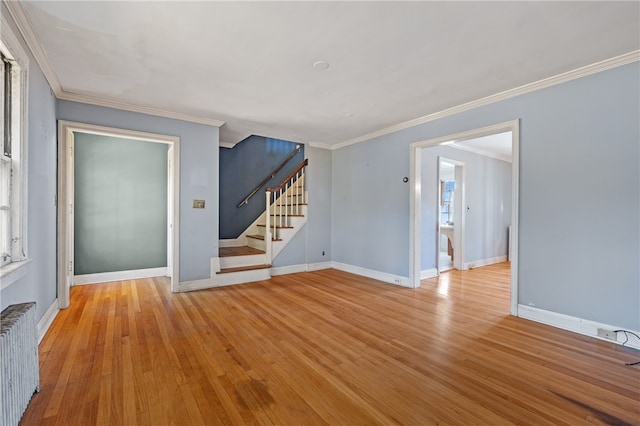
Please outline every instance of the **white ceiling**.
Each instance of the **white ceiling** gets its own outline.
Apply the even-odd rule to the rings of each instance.
[[[485,136],[478,138],[460,141],[453,141],[450,146],[466,150],[505,161],[510,162],[512,161],[512,133],[510,132],[501,133]]]
[[[330,145],[343,143],[379,130],[639,49],[640,45],[640,2],[267,2],[92,2],[21,2],[51,71],[46,74],[63,95],[150,108],[227,122],[221,129],[221,142],[236,143],[251,134]],[[313,68],[315,61],[326,61],[330,66],[324,70]]]

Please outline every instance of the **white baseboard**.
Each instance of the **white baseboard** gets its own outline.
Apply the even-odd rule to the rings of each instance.
[[[74,276],[74,285],[83,285],[127,280],[148,278],[162,276],[167,276],[167,267],[161,267],[159,268],[153,268],[145,269],[102,273],[79,275]]]
[[[464,270],[466,270],[489,265],[503,262],[507,261],[507,255],[503,255],[499,256],[485,259],[482,259],[464,263]]]
[[[327,262],[322,262],[307,264],[307,271],[310,272],[320,270],[333,268],[332,267],[333,262],[329,261],[325,261]]]
[[[297,265],[292,265],[276,267],[271,267],[271,275],[273,276],[290,274],[303,272],[307,272],[307,264],[299,264]]]
[[[208,279],[203,279],[181,282],[178,285],[178,292],[184,292],[200,290],[218,287],[213,278],[206,278]]]
[[[39,321],[37,325],[38,337],[38,343],[40,343],[57,315],[59,311],[58,299],[55,299]]]
[[[433,269],[423,270],[421,271],[420,276],[420,280],[432,278],[438,276],[438,269],[436,268],[431,268]]]
[[[338,262],[332,262],[333,268],[343,271],[390,283],[406,287],[411,287],[409,283],[409,278],[378,271]]]
[[[611,331],[625,329],[622,327],[614,326],[571,316],[557,313],[529,306],[518,304],[518,317],[534,321],[562,329],[613,343],[622,344],[625,340],[624,333],[617,333],[617,342],[610,340],[598,337],[596,332],[599,328]],[[625,345],[636,349],[640,349],[640,340],[631,337]],[[639,335],[640,331],[626,330]]]
[[[309,264],[287,265],[289,266],[273,267],[271,268],[271,272],[272,276],[290,274],[294,273],[309,272],[320,270],[332,268],[332,262],[328,261],[329,262],[322,262]]]

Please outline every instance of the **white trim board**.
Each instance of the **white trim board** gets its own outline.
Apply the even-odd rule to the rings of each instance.
[[[289,274],[307,272],[307,264],[298,264],[296,265],[291,265],[276,267],[271,267],[271,276],[285,275]]]
[[[332,262],[328,261],[329,262],[323,262],[307,264],[287,265],[288,266],[272,267],[271,272],[272,276],[292,274],[294,273],[309,272],[326,269],[332,268]]]
[[[606,329],[611,331],[624,329],[624,328],[601,323],[541,309],[534,307],[518,304],[518,317],[569,331],[612,343],[622,344],[625,340],[624,333],[617,333],[617,342],[610,340],[598,337],[597,332],[598,328]],[[640,349],[640,341],[632,337],[625,345],[636,349]],[[640,331],[626,330],[627,331],[640,335]]]
[[[378,280],[392,284],[406,287],[410,287],[409,279],[406,277],[369,269],[357,266],[336,262],[332,262],[332,267],[335,269]]]
[[[78,275],[74,275],[74,285],[81,285],[102,283],[109,282],[158,277],[167,275],[167,267],[161,267],[157,268],[152,268],[135,270],[119,271],[101,273]]]
[[[465,270],[470,269],[486,266],[507,261],[507,255],[503,255],[494,257],[467,262],[465,262],[464,267]]]
[[[38,339],[38,343],[40,343],[57,315],[59,311],[58,301],[56,298],[39,321],[37,325]]]

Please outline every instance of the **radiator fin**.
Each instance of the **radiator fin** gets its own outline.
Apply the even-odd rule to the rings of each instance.
[[[0,313],[0,371],[1,375],[0,380],[2,403],[1,426],[7,426],[18,425],[23,414],[26,409],[33,394],[39,390],[38,340],[36,318],[36,306],[35,302],[11,305]]]

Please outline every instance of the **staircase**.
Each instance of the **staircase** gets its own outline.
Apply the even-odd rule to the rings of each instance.
[[[286,246],[306,223],[307,211],[307,194],[305,190],[305,169],[309,160],[305,160],[288,176],[277,186],[265,190],[267,209],[235,240],[239,245],[220,247],[218,258],[212,259],[211,269],[214,286],[221,286],[266,280],[271,278],[271,262]]]

